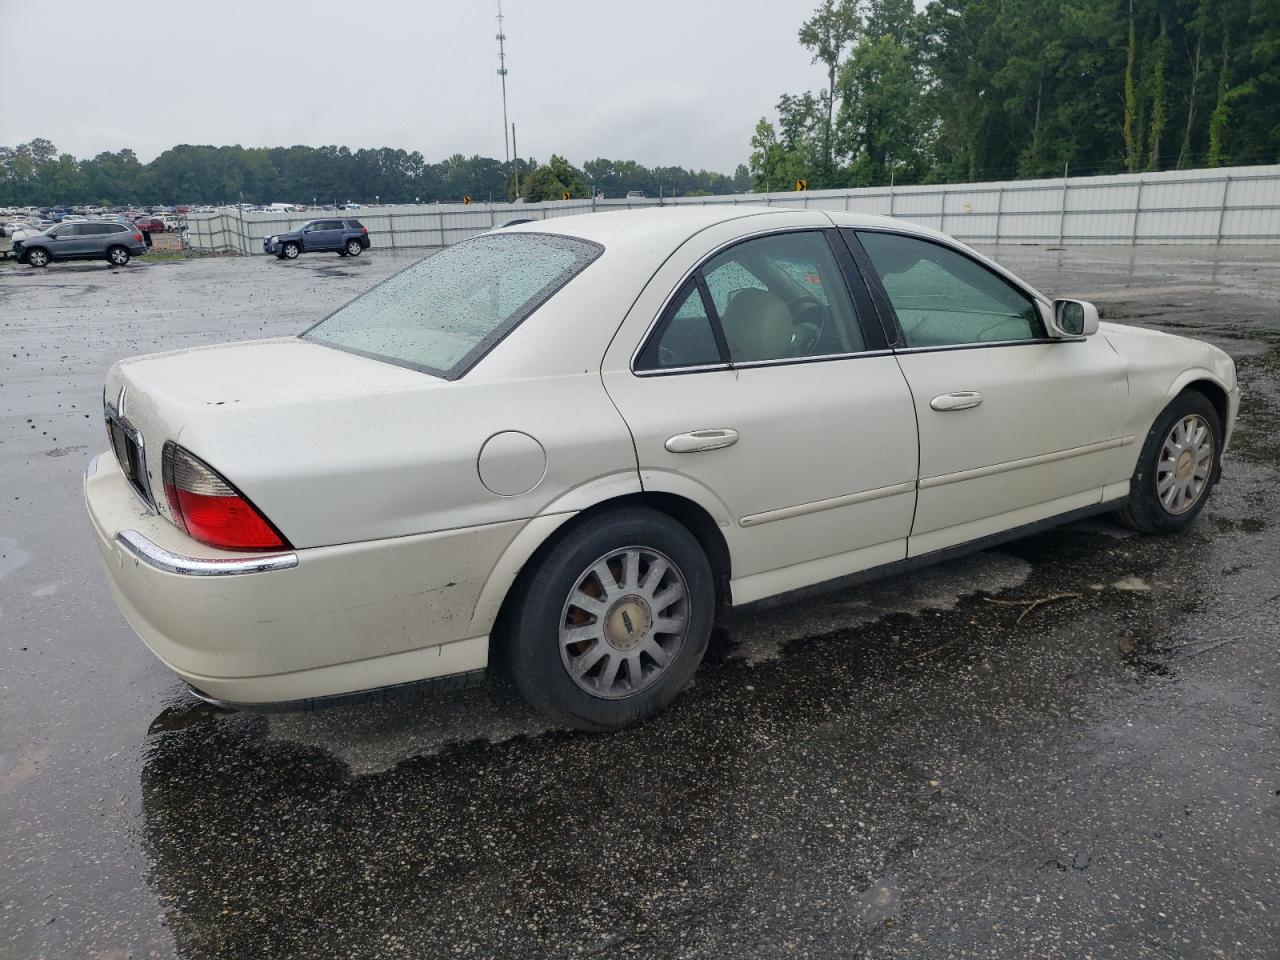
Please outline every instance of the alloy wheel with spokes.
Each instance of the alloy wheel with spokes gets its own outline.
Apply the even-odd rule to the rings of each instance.
[[[124,247],[117,246],[111,248],[108,254],[110,262],[114,265],[120,266],[125,265],[129,262],[130,256],[128,252]]]
[[[1206,394],[1196,389],[1186,389],[1174,398],[1156,419],[1143,442],[1130,483],[1129,495],[1117,515],[1122,522],[1144,533],[1167,534],[1182,530],[1194,521],[1209,498],[1217,480],[1224,439],[1222,414]]]
[[[1213,431],[1205,419],[1195,413],[1183,417],[1174,424],[1164,439],[1155,477],[1157,494],[1165,510],[1174,515],[1185,513],[1199,500],[1207,487],[1214,463],[1214,440]]]
[[[30,251],[27,255],[27,262],[30,266],[39,267],[45,267],[49,261],[49,256],[44,250],[37,249]]]
[[[563,665],[575,684],[590,695],[610,699],[630,697],[658,681],[679,652],[689,628],[689,592],[684,575],[670,558],[655,549],[629,545],[598,558],[580,575],[565,602],[560,623],[560,649]]]
[[[555,723],[587,731],[615,730],[637,723],[664,709],[689,684],[707,648],[716,609],[716,578],[707,552],[688,526],[670,515],[644,504],[620,504],[590,512],[565,524],[527,566],[504,607],[496,633],[496,660],[502,663],[524,699]]]

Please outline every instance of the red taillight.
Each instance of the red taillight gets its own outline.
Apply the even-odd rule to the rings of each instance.
[[[141,232],[137,232],[133,234],[132,239],[136,242],[143,242],[143,236]]]
[[[163,451],[163,483],[167,501],[176,523],[195,539],[215,547],[233,549],[275,549],[289,546],[285,540],[251,503],[206,463],[172,442],[167,442]]]
[[[366,234],[369,232],[368,231],[367,227],[363,226],[362,225],[361,230],[362,234]]]

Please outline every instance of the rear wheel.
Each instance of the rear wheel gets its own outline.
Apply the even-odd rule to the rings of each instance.
[[[36,248],[26,252],[25,259],[28,265],[34,267],[46,267],[50,260],[49,254],[44,250],[40,248]]]
[[[696,538],[682,525],[661,513],[645,508],[624,508],[603,513],[572,528],[538,559],[519,585],[501,641],[503,658],[519,690],[530,704],[556,722],[584,730],[601,731],[621,728],[648,718],[669,704],[689,682],[705,651],[714,616],[714,584],[711,567]]]
[[[112,266],[124,266],[130,261],[130,254],[126,247],[117,245],[109,248],[107,252],[107,259]]]
[[[345,246],[345,252],[347,256],[355,257],[360,255],[362,251],[362,246],[358,240],[353,239],[348,241]]]
[[[1144,533],[1172,533],[1182,530],[1192,522],[1203,507],[1216,481],[1221,448],[1222,426],[1217,411],[1207,397],[1195,390],[1188,390],[1176,397],[1160,415],[1145,440],[1131,484],[1129,502],[1118,514],[1122,522]]]
[[[282,258],[291,260],[295,259],[299,256],[300,248],[298,244],[294,242],[286,242],[281,249]]]

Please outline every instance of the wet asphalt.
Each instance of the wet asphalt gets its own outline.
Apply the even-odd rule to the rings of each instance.
[[[294,714],[224,714],[197,703],[143,647],[117,613],[100,572],[81,503],[80,472],[104,446],[99,394],[106,366],[121,355],[294,331],[409,261],[392,257],[219,260],[0,268],[0,958],[553,957],[1277,957],[1280,946],[1280,248],[1004,248],[996,256],[1047,293],[1094,298],[1107,318],[1200,337],[1225,347],[1238,361],[1244,405],[1222,481],[1196,525],[1173,539],[1136,536],[1103,518],[1075,524],[922,572],[731,622],[718,630],[696,682],[659,718],[622,734],[586,735],[553,729],[528,711],[500,675],[478,689]],[[1065,594],[1018,619],[1028,601]]]

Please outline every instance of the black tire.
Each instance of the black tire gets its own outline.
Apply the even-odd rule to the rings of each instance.
[[[359,241],[354,239],[351,239],[345,243],[345,252],[347,256],[358,257],[361,253],[363,248]]]
[[[126,247],[119,245],[114,245],[107,250],[106,255],[109,264],[113,267],[124,266],[128,264],[130,260],[130,253]]]
[[[42,248],[34,248],[24,252],[23,260],[28,266],[42,268],[46,266],[52,259],[46,250]]]
[[[626,507],[606,511],[573,524],[540,553],[522,575],[504,615],[496,649],[520,693],[533,707],[556,723],[588,731],[615,730],[643,721],[666,707],[687,684],[704,656],[714,617],[715,589],[711,565],[697,540],[686,527],[658,511],[640,507]],[[636,547],[663,555],[685,584],[687,601],[681,611],[688,622],[682,638],[673,647],[672,658],[660,667],[650,657],[642,673],[652,673],[633,694],[614,694],[612,698],[591,695],[571,677],[561,650],[561,627],[572,596],[595,562],[612,552]],[[614,602],[613,610],[626,600],[626,588],[615,584],[622,597]],[[638,634],[647,638],[652,620]],[[638,664],[644,654],[631,650]],[[626,620],[626,633],[631,634],[631,620]],[[624,657],[609,647],[609,656]],[[672,574],[659,575],[664,582]]]
[[[1216,409],[1206,396],[1195,390],[1186,390],[1175,398],[1157,418],[1142,447],[1131,483],[1128,503],[1117,512],[1117,517],[1126,525],[1143,533],[1156,534],[1176,533],[1190,525],[1202,510],[1218,478],[1222,448],[1222,424]],[[1164,445],[1174,427],[1189,417],[1198,417],[1208,426],[1212,445],[1206,478],[1194,501],[1178,510],[1171,510],[1159,496],[1158,485],[1168,470],[1161,471],[1161,462]]]
[[[285,242],[281,248],[281,258],[292,260],[297,258],[301,251],[299,245],[294,242]]]

